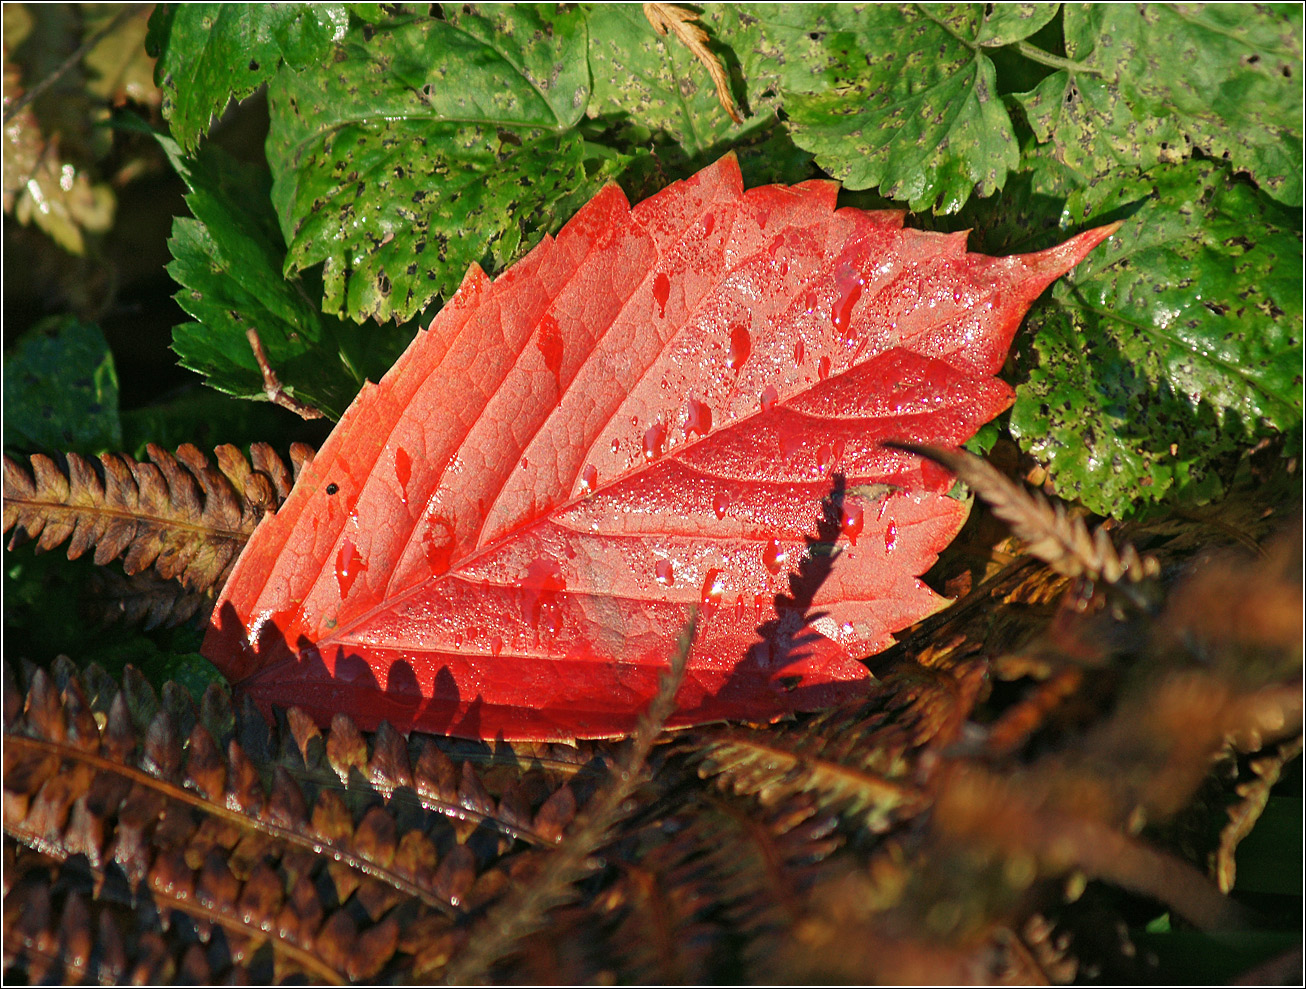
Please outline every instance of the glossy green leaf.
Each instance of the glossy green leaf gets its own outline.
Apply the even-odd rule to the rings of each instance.
[[[1168,493],[1198,501],[1218,494],[1221,482],[1213,470],[1221,457],[1271,430],[1289,430],[1302,420],[1302,360],[1301,239],[1294,217],[1213,162],[1156,167],[1149,197],[1128,207],[1132,212],[1112,241],[1053,289],[1051,301],[1032,310],[1027,331],[1037,356],[1024,359],[1030,377],[1019,387],[1010,428],[1025,449],[1046,462],[1059,495],[1078,499],[1099,514],[1114,514]],[[1124,176],[1119,199],[1108,189],[1098,193],[1106,211],[1134,199],[1136,179]],[[1076,217],[1083,212],[1082,201],[1072,197],[1069,207]],[[1085,223],[1101,222],[1100,211]]]
[[[4,447],[21,450],[95,453],[119,448],[122,436],[118,410],[118,380],[113,357],[100,327],[67,316],[47,320],[22,337],[3,363]]]
[[[1051,141],[1054,159],[1071,169],[1085,186],[1096,176],[1120,169],[1147,169],[1158,162],[1182,160],[1196,148],[1210,156],[1227,158],[1235,170],[1246,171],[1273,198],[1294,205],[1302,203],[1302,9],[1300,5],[1207,5],[1197,8],[1163,5],[1067,4],[1064,22],[1066,53],[1077,66],[1056,71],[1030,92],[1017,97],[1040,141]]]
[[[273,199],[288,247],[287,271],[323,265],[324,311],[362,319],[408,318],[457,287],[469,263],[503,266],[563,222],[596,191],[604,175],[588,172],[584,144],[575,127],[585,113],[590,91],[584,13],[523,6],[389,23],[348,34],[329,64],[280,73],[269,89],[272,124],[267,152],[274,176]]]
[[[877,5],[861,11],[843,32],[825,40],[841,55],[834,83],[821,92],[785,92],[784,104],[795,143],[815,153],[818,165],[852,189],[877,187],[887,197],[908,202],[912,209],[955,213],[973,193],[985,196],[1004,187],[1008,171],[1018,167],[1019,151],[1008,114],[997,93],[996,72],[982,46],[992,39],[1018,35],[1016,11],[999,13],[1000,5],[923,5],[912,9]],[[1046,23],[1045,9],[1024,13],[1029,34]]]
[[[282,275],[284,251],[269,197],[267,173],[236,161],[215,147],[206,146],[196,159],[180,159],[173,145],[173,158],[191,190],[186,200],[195,218],[175,218],[169,245],[173,258],[167,270],[183,288],[174,298],[196,321],[175,326],[172,343],[184,366],[205,375],[208,385],[238,397],[266,399],[263,380],[246,333],[256,328],[272,366],[289,394],[338,419],[368,374],[378,379],[412,334],[393,329],[367,332],[319,313],[300,282]]]
[[[710,35],[709,48],[728,66],[735,51],[748,62],[744,77],[749,87],[745,119],[736,125],[720,102],[710,75],[687,48],[672,37],[658,35],[639,5],[589,5],[589,58],[594,88],[586,115],[603,129],[603,140],[618,145],[651,146],[656,157],[654,184],[639,192],[649,195],[671,178],[684,177],[735,149],[747,184],[792,183],[812,176],[811,155],[793,146],[775,116],[776,98],[761,96],[757,83],[767,75],[752,73],[756,59],[749,58],[759,37],[756,19],[733,4],[706,4],[699,22]]]
[[[223,111],[230,99],[244,100],[272,76],[282,62],[298,68],[319,63],[349,25],[348,5],[336,3],[287,3],[263,4],[190,3],[161,5],[151,18],[147,48],[158,57],[154,77],[164,93],[163,111],[180,146],[192,152],[209,129],[212,119]]]

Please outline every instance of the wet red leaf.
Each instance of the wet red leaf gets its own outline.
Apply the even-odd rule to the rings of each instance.
[[[1040,254],[1003,259],[965,253],[965,236],[903,230],[901,213],[835,209],[836,185],[820,181],[743,191],[737,163],[729,157],[632,208],[615,185],[602,191],[562,230],[493,282],[478,268],[378,385],[366,385],[277,514],[255,531],[220,599],[203,652],[260,704],[300,705],[324,721],[340,710],[360,721],[476,737],[539,738],[597,737],[627,732],[652,693],[695,606],[704,609],[673,724],[729,717],[760,719],[824,705],[862,689],[868,675],[860,659],[889,645],[892,632],[937,609],[942,600],[917,580],[965,521],[963,503],[945,497],[949,476],[879,440],[957,445],[1011,402],[1011,388],[993,377],[1030,302],[1111,232],[1100,228]],[[816,540],[837,545],[837,557],[807,551]]]

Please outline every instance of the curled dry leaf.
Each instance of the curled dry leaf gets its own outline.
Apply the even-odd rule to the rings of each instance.
[[[646,18],[659,34],[665,36],[670,32],[683,44],[706,69],[713,82],[719,102],[734,123],[742,123],[743,117],[730,90],[728,75],[719,58],[707,48],[708,34],[696,23],[700,14],[681,6],[663,3],[644,3],[643,8]]]
[[[471,737],[562,738],[624,735],[656,690],[692,608],[705,609],[671,726],[729,717],[762,718],[822,706],[863,691],[869,677],[859,659],[892,643],[892,632],[937,609],[943,601],[917,579],[959,530],[967,507],[948,497],[944,471],[880,444],[889,438],[957,444],[1011,402],[1011,388],[993,377],[1030,302],[1112,231],[1101,227],[1039,254],[999,259],[965,253],[964,237],[902,229],[902,213],[835,209],[836,185],[822,181],[745,190],[733,156],[631,208],[617,186],[606,187],[566,227],[493,282],[473,266],[457,294],[377,385],[366,385],[280,511],[257,530],[223,591],[204,645],[205,655],[260,705],[298,703],[324,722],[341,710],[359,720]]]

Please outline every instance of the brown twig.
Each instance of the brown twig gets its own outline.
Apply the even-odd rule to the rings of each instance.
[[[306,420],[323,418],[322,412],[287,393],[271,365],[256,328],[248,327],[246,333],[264,382],[264,391],[269,401],[290,410]]]

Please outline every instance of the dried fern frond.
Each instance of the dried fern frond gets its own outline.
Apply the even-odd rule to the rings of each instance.
[[[765,807],[800,794],[810,795],[823,813],[835,813],[855,828],[879,835],[921,813],[930,803],[919,761],[923,752],[951,745],[973,706],[984,675],[980,665],[962,662],[956,668],[934,670],[905,662],[876,680],[870,700],[794,725],[763,730],[738,727],[704,730],[693,736],[690,747],[701,777],[713,777],[736,794],[756,796]]]
[[[1030,493],[1015,484],[984,460],[963,450],[907,443],[887,442],[886,446],[911,452],[935,461],[954,473],[990,506],[995,516],[1008,523],[1013,533],[1027,544],[1028,552],[1064,575],[1072,577],[1083,576],[1115,585],[1124,579],[1134,583],[1157,576],[1159,568],[1152,558],[1140,555],[1131,544],[1118,551],[1102,527],[1091,532],[1081,518],[1069,518],[1061,504],[1053,507],[1041,493]]]
[[[220,589],[245,542],[265,513],[276,509],[287,496],[293,482],[290,471],[267,444],[254,444],[249,461],[233,446],[217,447],[215,468],[196,447],[184,443],[174,455],[152,444],[147,448],[150,462],[140,462],[125,454],[102,454],[97,460],[72,453],[57,461],[39,453],[31,456],[29,469],[4,456],[4,530],[15,529],[10,547],[35,539],[43,552],[68,541],[68,558],[75,559],[93,548],[97,566],[122,557],[125,572],[134,575],[152,566],[162,579],[177,579],[185,592]],[[312,453],[303,446],[291,452],[297,469]]]
[[[186,591],[177,579],[166,580],[147,570],[130,576],[120,574],[109,568],[102,568],[93,572],[87,580],[87,604],[91,619],[105,625],[117,622],[131,624],[142,623],[145,629],[179,626],[198,616],[207,620],[216,599],[216,588],[200,591]]]
[[[460,918],[498,898],[514,884],[509,871],[541,853],[531,846],[552,845],[569,825],[578,804],[568,785],[530,768],[493,793],[466,761],[460,770],[430,739],[406,740],[388,727],[366,738],[343,717],[326,733],[292,709],[283,729],[266,724],[251,707],[233,711],[224,691],[212,686],[197,707],[185,691],[169,684],[160,696],[130,667],[121,690],[99,671],[80,674],[64,659],[49,673],[31,668],[27,692],[19,693],[9,670],[5,678],[5,830],[8,838],[43,857],[46,878],[15,900],[36,908],[55,883],[85,887],[88,899],[58,907],[74,921],[6,917],[6,962],[12,973],[62,971],[112,981],[142,960],[85,971],[86,955],[111,960],[95,917],[116,916],[110,908],[149,901],[152,910],[131,923],[140,940],[157,938],[149,971],[185,971],[187,930],[221,932],[227,956],[208,955],[210,975],[245,969],[255,982],[305,975],[316,981],[343,982],[405,971],[433,940],[460,937]]]
[[[496,964],[517,948],[522,940],[542,926],[547,912],[575,898],[574,883],[595,871],[601,864],[592,858],[618,822],[627,814],[626,805],[644,778],[648,756],[667,719],[674,711],[676,694],[682,682],[699,621],[696,613],[681,634],[677,651],[622,754],[616,759],[609,779],[590,800],[583,815],[556,850],[544,858],[538,872],[491,909],[477,927],[465,950],[451,962],[444,974],[445,982],[458,985],[488,980]]]

